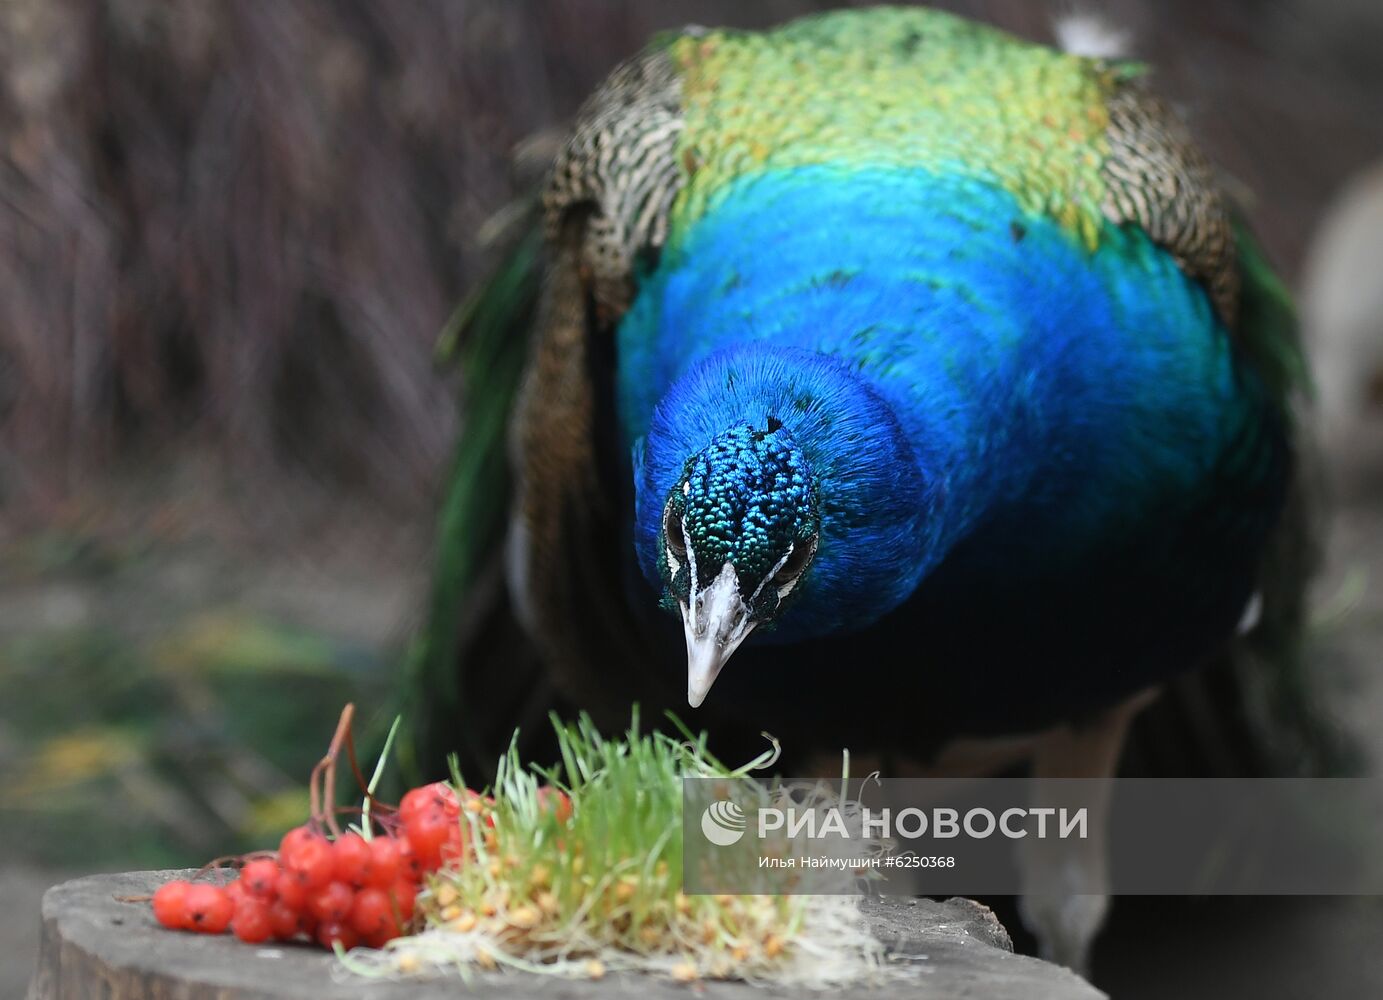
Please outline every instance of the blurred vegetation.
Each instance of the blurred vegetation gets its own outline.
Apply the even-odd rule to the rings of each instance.
[[[243,598],[267,577],[206,538],[145,538],[132,545],[115,545],[88,533],[48,531],[12,547],[0,591],[0,827],[6,831],[8,859],[87,868],[199,864],[217,854],[263,847],[307,814],[305,777],[325,747],[341,704],[356,699],[368,720],[388,709],[392,644],[347,637],[328,623],[308,627],[293,608],[272,609]],[[344,593],[343,615],[356,597]]]

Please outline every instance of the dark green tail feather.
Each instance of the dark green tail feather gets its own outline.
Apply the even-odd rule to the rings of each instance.
[[[1127,764],[1135,774],[1326,775],[1345,773],[1354,768],[1357,754],[1320,705],[1319,687],[1312,682],[1307,630],[1306,587],[1319,566],[1323,492],[1320,465],[1309,425],[1301,413],[1314,394],[1292,298],[1242,219],[1235,219],[1235,227],[1242,289],[1235,341],[1278,403],[1291,438],[1294,468],[1281,519],[1265,554],[1260,580],[1263,604],[1259,623],[1206,668],[1173,680],[1158,703],[1138,720]]]
[[[542,236],[535,199],[518,213],[521,230],[490,277],[458,307],[439,341],[439,356],[459,364],[462,375],[461,430],[438,521],[432,588],[426,620],[409,654],[403,710],[408,734],[400,743],[401,764],[412,779],[443,768],[446,754],[457,749],[463,697],[458,659],[461,647],[462,616],[484,582],[491,593],[503,583],[494,578],[507,523],[511,489],[507,450],[509,420],[527,355],[528,333],[540,283]]]
[[[1262,249],[1242,219],[1235,218],[1234,223],[1241,281],[1240,311],[1237,324],[1236,334],[1251,363],[1289,416],[1294,399],[1309,398],[1314,394],[1308,363],[1291,294],[1270,265]]]
[[[1258,735],[1267,772],[1320,775],[1347,772],[1355,766],[1357,754],[1320,705],[1320,686],[1311,681],[1306,588],[1320,566],[1324,507],[1323,467],[1309,421],[1300,418],[1315,394],[1292,297],[1271,267],[1262,250],[1242,220],[1235,220],[1242,286],[1239,328],[1243,345],[1259,373],[1281,404],[1291,437],[1295,469],[1279,526],[1266,554],[1262,580],[1263,613],[1259,624],[1236,645],[1233,658],[1245,712]]]

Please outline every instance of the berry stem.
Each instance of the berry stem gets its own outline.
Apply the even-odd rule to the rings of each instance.
[[[354,703],[347,703],[343,709],[327,752],[314,768],[309,780],[310,809],[314,820],[323,820],[336,838],[343,833],[335,818],[335,766],[342,747],[350,738],[350,728],[354,713]]]

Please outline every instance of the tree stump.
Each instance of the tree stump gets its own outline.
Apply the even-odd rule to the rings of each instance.
[[[208,936],[164,931],[154,922],[149,904],[124,902],[118,897],[148,894],[169,878],[189,876],[187,872],[143,872],[79,878],[50,889],[43,899],[41,948],[28,1000],[73,1000],[97,997],[108,999],[249,1000],[253,998],[347,998],[430,1000],[471,992],[503,1000],[577,1000],[635,992],[647,1000],[685,1000],[692,996],[722,1000],[788,997],[795,993],[734,983],[706,982],[692,988],[651,978],[618,975],[595,983],[556,980],[510,972],[479,976],[466,988],[455,977],[382,982],[359,979],[339,968],[333,955],[304,945],[249,946],[228,935]],[[876,933],[909,972],[910,982],[837,991],[832,1000],[864,1000],[868,998],[984,998],[988,1000],[1093,1000],[1105,996],[1068,970],[1013,953],[1007,933],[988,909],[969,900],[884,899],[867,902],[866,911]]]

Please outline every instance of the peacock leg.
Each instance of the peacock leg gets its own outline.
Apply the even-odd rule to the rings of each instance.
[[[1112,784],[1129,726],[1138,712],[1153,699],[1154,691],[1145,691],[1091,719],[1051,730],[1037,738],[1032,761],[1032,776],[1036,779],[1094,779],[1077,787],[1034,784],[1030,806],[1078,806],[1087,809],[1088,835],[1084,838],[1027,838],[1020,842],[1019,856],[1022,890],[1019,906],[1024,925],[1037,937],[1041,957],[1087,975],[1091,946],[1103,923],[1108,907],[1107,817]]]

